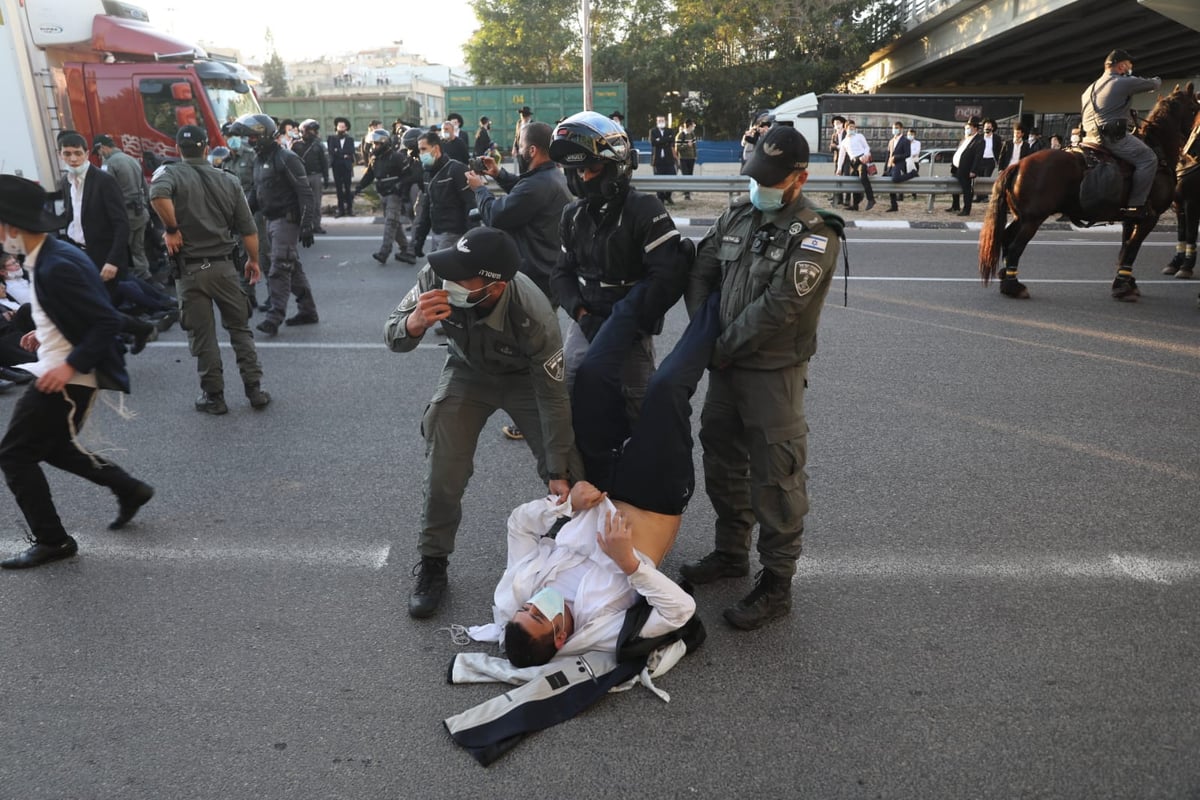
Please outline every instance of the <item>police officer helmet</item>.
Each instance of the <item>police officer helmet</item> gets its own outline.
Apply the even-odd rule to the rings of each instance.
[[[226,146],[218,146],[209,150],[208,158],[209,162],[215,167],[220,168],[225,160],[230,157],[231,151]]]
[[[391,136],[389,132],[382,127],[371,132],[369,136],[369,141],[377,149],[383,149],[391,144]]]
[[[556,126],[549,150],[550,158],[567,168],[568,186],[576,196],[593,200],[610,200],[628,189],[631,171],[637,167],[637,156],[628,136],[622,127],[609,118],[592,111],[584,111],[568,117]],[[580,168],[602,166],[604,174],[589,181],[583,181]]]
[[[230,135],[242,137],[257,152],[273,143],[277,132],[277,125],[269,115],[261,114],[247,114],[240,117],[230,126]]]
[[[423,133],[422,129],[418,127],[411,127],[404,131],[401,141],[403,148],[412,152],[418,151],[419,146],[419,141]]]
[[[300,123],[299,130],[304,133],[311,131],[314,135],[319,133],[320,127],[319,122],[314,119],[309,118]]]

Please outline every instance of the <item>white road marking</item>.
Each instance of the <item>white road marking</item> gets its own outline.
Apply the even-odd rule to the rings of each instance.
[[[255,564],[292,564],[298,566],[331,566],[380,570],[387,564],[390,554],[390,544],[368,547],[308,547],[289,544],[286,548],[252,547],[200,543],[190,546],[121,543],[110,540],[85,541],[80,546],[81,557],[122,560],[209,563],[226,562],[233,566],[240,562]]]

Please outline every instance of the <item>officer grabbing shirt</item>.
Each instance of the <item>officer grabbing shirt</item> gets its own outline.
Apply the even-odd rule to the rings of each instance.
[[[803,400],[809,358],[815,353],[817,325],[837,259],[842,222],[837,216],[817,212],[800,191],[808,176],[809,147],[803,136],[791,126],[776,126],[762,135],[741,173],[750,177],[749,199],[729,208],[702,240],[686,294],[689,312],[694,313],[714,290],[720,290],[721,334],[716,343],[700,428],[707,492],[717,514],[714,552],[684,566],[681,574],[695,585],[748,574],[751,536],[756,522],[759,527],[758,551],[763,569],[754,590],[723,614],[732,625],[749,630],[791,611],[791,582],[800,553],[804,519],[808,506],[805,484],[806,434]]]
[[[429,253],[429,264],[420,271],[417,283],[388,318],[384,330],[385,343],[395,352],[414,351],[427,331],[440,321],[448,339],[448,354],[438,386],[421,422],[427,456],[417,578],[409,603],[409,614],[425,618],[435,613],[447,585],[446,570],[461,518],[461,499],[473,470],[472,461],[479,435],[489,417],[498,409],[506,411],[521,429],[551,493],[565,500],[570,480],[582,478],[582,466],[576,451],[564,375],[562,343],[556,316],[545,296],[529,278],[518,272],[519,252],[510,235],[497,229],[482,227],[470,230],[449,248]]]
[[[217,415],[227,413],[222,365],[213,313],[214,302],[220,314],[222,326],[229,332],[247,398],[255,410],[267,407],[271,396],[261,388],[262,371],[248,323],[249,311],[232,256],[236,241],[234,232],[242,238],[249,254],[244,273],[253,284],[262,276],[256,258],[257,232],[247,203],[235,178],[206,161],[207,141],[203,127],[185,126],[176,134],[182,161],[164,165],[154,172],[150,193],[151,202],[167,230],[164,239],[168,252],[175,256],[175,282],[181,313],[181,327],[187,331],[190,351],[197,361],[202,393],[195,403],[196,410]]]

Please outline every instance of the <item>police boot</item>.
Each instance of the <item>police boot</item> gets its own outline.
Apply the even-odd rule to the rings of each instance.
[[[788,614],[791,609],[791,578],[778,575],[764,568],[758,573],[756,585],[752,591],[735,605],[724,610],[723,615],[728,623],[737,628],[744,630],[754,630],[771,620]]]
[[[1177,251],[1169,263],[1162,270],[1162,274],[1167,275],[1174,275],[1183,267],[1185,259],[1185,253],[1181,251]]]
[[[412,574],[417,578],[416,585],[409,597],[409,615],[416,618],[425,618],[435,614],[447,587],[447,576],[448,558],[422,557],[420,562],[414,566]]]
[[[718,551],[714,551],[695,561],[689,562],[683,565],[680,571],[682,577],[693,584],[697,585],[710,583],[723,578],[734,577],[741,577],[747,575],[749,570],[748,561],[744,558],[739,558]]]
[[[269,393],[263,390],[260,383],[255,382],[250,384],[245,384],[245,393],[252,407],[257,410],[261,410],[269,405],[271,401],[271,397]]]
[[[1194,277],[1194,268],[1196,264],[1196,254],[1193,250],[1193,252],[1185,256],[1183,264],[1179,270],[1175,273],[1175,277],[1179,279],[1190,279]]]

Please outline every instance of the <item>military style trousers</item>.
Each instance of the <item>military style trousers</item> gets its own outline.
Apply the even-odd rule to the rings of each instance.
[[[266,318],[278,325],[285,318],[289,296],[295,293],[298,310],[302,313],[316,315],[317,311],[307,276],[299,259],[299,225],[284,218],[266,221],[271,243],[271,263],[268,281],[271,309]]]
[[[146,228],[149,221],[148,213],[143,206],[139,214],[128,214],[128,220],[130,228],[129,246],[130,250],[130,264],[133,274],[147,281],[151,280],[150,266],[145,250],[145,242]]]
[[[630,425],[620,384],[631,344],[637,336],[637,294],[644,289],[643,283],[615,305],[613,312],[594,339],[578,371],[572,398],[572,413],[577,443],[589,482],[612,497],[652,512],[671,515],[682,514],[693,493],[695,484],[690,400],[711,359],[714,345],[720,332],[719,295],[714,293],[689,324],[678,343],[650,379],[637,423]]]
[[[408,251],[408,242],[404,232],[403,225],[406,220],[404,212],[404,199],[398,194],[393,193],[384,197],[384,224],[383,239],[379,254],[385,258],[391,253],[393,242],[398,246],[400,252]]]
[[[487,375],[450,356],[445,364],[438,388],[422,419],[421,430],[426,442],[426,467],[422,521],[418,549],[422,557],[447,557],[453,552],[456,535],[462,516],[461,500],[473,471],[473,460],[478,439],[488,419],[498,410],[506,411],[525,436],[525,441],[536,459],[538,476],[548,481],[542,425],[531,378],[528,374]],[[573,475],[584,474],[577,455],[573,455],[570,468]]]
[[[631,425],[637,420],[649,382],[655,370],[655,352],[652,336],[641,335],[636,338],[628,348],[621,374],[621,390],[625,399],[626,411]],[[576,373],[587,355],[590,345],[586,335],[577,323],[572,322],[568,327],[564,343],[564,355],[565,377],[568,393],[574,396],[574,382]]]
[[[211,259],[206,266],[199,264],[185,265],[175,284],[181,311],[180,326],[187,332],[190,352],[196,358],[202,392],[214,393],[224,392],[223,366],[217,338],[213,308],[215,304],[234,351],[243,384],[247,386],[261,382],[262,372],[249,323],[248,307],[236,267],[231,259]]]
[[[312,198],[312,218],[313,230],[315,231],[321,228],[321,216],[324,180],[322,175],[318,174],[311,174],[306,177],[310,187]]]
[[[737,559],[748,559],[754,525],[759,525],[758,552],[762,566],[780,577],[793,576],[800,553],[804,517],[808,509],[805,468],[808,430],[804,415],[805,364],[780,370],[765,371],[731,368],[710,372],[708,391],[701,415],[700,439],[702,443],[706,490],[716,513],[715,550]]]

